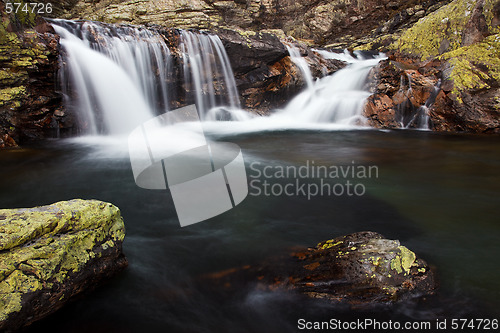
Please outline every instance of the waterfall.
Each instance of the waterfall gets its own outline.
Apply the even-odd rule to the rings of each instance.
[[[367,97],[371,94],[368,90],[368,75],[370,71],[382,58],[376,58],[375,59],[361,60],[355,61],[345,68],[338,71],[333,75],[322,78],[310,89],[305,90],[293,99],[280,114],[281,117],[288,117],[304,123],[334,123],[348,125],[354,125],[362,122],[362,110]]]
[[[139,124],[167,110],[168,102],[167,76],[170,69],[170,52],[162,37],[153,31],[140,27],[104,25],[92,22],[77,22],[62,20],[52,20],[55,31],[60,35],[63,54],[60,77],[67,108],[76,108],[80,119],[81,127],[89,134],[107,133],[111,135],[127,133]]]
[[[407,129],[412,127],[423,130],[430,130],[430,120],[429,109],[434,103],[441,89],[441,80],[439,79],[435,86],[432,87],[428,98],[423,105],[417,106],[415,100],[413,93],[411,76],[407,74],[408,82],[408,89],[405,89],[405,83],[404,76],[401,74],[400,87],[393,99],[398,102],[396,110],[395,120],[400,124],[401,128]]]
[[[224,107],[229,107],[229,110],[240,110],[240,103],[233,72],[227,55],[220,39],[218,36],[201,33],[196,33],[189,31],[181,31],[180,49],[182,53],[184,67],[184,79],[189,97],[195,101],[202,119],[209,120],[216,120],[220,118],[224,119],[226,113]]]
[[[301,55],[299,49],[293,46],[286,45],[288,51],[290,55],[290,57],[292,61],[299,69],[303,77],[306,82],[308,89],[314,89],[314,83],[312,75],[309,66],[305,60]]]
[[[363,123],[362,109],[366,99],[370,94],[368,90],[368,73],[382,58],[363,59],[363,54],[350,53],[338,54],[325,51],[318,52],[325,58],[340,58],[349,63],[347,67],[330,76],[324,77],[314,82],[307,63],[296,48],[288,46],[289,54],[304,76],[309,87],[289,102],[285,109],[275,111],[271,116],[258,120],[250,113],[241,109],[233,72],[220,37],[206,33],[180,30],[178,46],[172,54],[162,35],[154,30],[139,26],[115,25],[81,21],[52,20],[54,28],[61,38],[62,49],[60,78],[67,108],[75,110],[79,117],[80,127],[88,134],[125,134],[151,118],[168,111],[170,105],[196,103],[201,120],[218,123],[223,126],[219,120],[233,120],[232,128],[246,126],[251,130],[260,128],[307,127],[311,124],[359,125]],[[185,91],[185,100],[173,100],[169,91],[179,90],[181,96]],[[178,60],[180,67],[173,68],[174,58]]]

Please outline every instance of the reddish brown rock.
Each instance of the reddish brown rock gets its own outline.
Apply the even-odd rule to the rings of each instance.
[[[206,276],[203,280],[211,286],[218,286],[230,292],[244,287],[240,283],[255,284],[257,289],[276,290],[290,290],[314,298],[322,298],[335,303],[342,302],[358,308],[383,303],[390,303],[409,298],[433,294],[436,286],[432,271],[426,263],[398,241],[386,239],[381,235],[373,232],[360,232],[325,241],[312,248],[297,249],[287,257],[272,258],[260,266],[245,266],[235,269],[231,269]]]
[[[399,54],[391,55],[389,60],[382,61],[374,70],[372,74],[375,83],[373,89],[374,94],[368,98],[364,111],[370,125],[377,128],[395,128],[405,126],[416,127],[417,123],[411,121],[418,114],[420,106],[427,105],[430,118],[430,129],[437,131],[452,132],[493,133],[500,133],[500,90],[498,84],[492,81],[492,88],[479,90],[465,90],[460,92],[461,100],[457,99],[453,92],[454,82],[444,74],[449,68],[448,62],[436,60],[422,62],[417,59]]]

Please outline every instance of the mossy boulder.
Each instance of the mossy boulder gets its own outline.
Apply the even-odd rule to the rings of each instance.
[[[388,304],[411,298],[434,294],[436,287],[434,276],[429,265],[397,240],[390,240],[375,232],[359,232],[321,242],[312,248],[297,249],[288,256],[273,258],[260,265],[244,267],[210,275],[208,279],[227,290],[241,289],[240,281],[255,281],[257,289],[280,290],[291,290],[312,298],[320,298],[335,303],[343,303],[357,308],[368,307],[379,304]]]
[[[0,209],[0,330],[14,330],[27,325],[57,310],[76,295],[93,288],[99,283],[127,266],[127,261],[122,252],[122,244],[125,234],[124,223],[118,208],[112,204],[95,200],[83,200],[77,199],[39,207],[23,209]]]

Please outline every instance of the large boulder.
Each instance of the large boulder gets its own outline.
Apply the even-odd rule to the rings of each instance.
[[[258,266],[245,266],[240,269],[234,269],[208,276],[208,280],[225,289],[241,289],[241,281],[254,281],[256,288],[271,290],[291,290],[313,298],[320,298],[336,303],[348,304],[354,307],[362,307],[385,303],[392,303],[411,298],[433,294],[436,288],[435,280],[431,269],[427,263],[397,240],[390,240],[375,232],[360,232],[321,242],[314,248],[296,249],[290,256],[274,258]]]
[[[76,199],[46,206],[24,209],[0,209],[0,330],[14,330],[32,323],[56,311],[76,295],[93,288],[99,283],[113,275],[127,266],[127,261],[122,252],[122,244],[125,233],[124,224],[118,208],[109,203],[93,200],[84,200]]]

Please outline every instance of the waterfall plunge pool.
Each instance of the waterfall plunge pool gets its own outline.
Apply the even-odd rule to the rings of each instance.
[[[28,331],[50,330],[54,332],[171,332],[296,332],[299,317],[311,321],[338,319],[344,321],[360,318],[400,321],[434,321],[440,318],[498,318],[500,306],[500,268],[497,263],[500,252],[500,228],[498,217],[500,178],[500,138],[491,136],[455,135],[416,131],[345,130],[341,131],[284,130],[211,137],[217,140],[234,142],[242,148],[249,178],[256,175],[249,164],[278,166],[303,165],[312,160],[318,165],[373,165],[378,167],[378,177],[362,180],[367,190],[363,196],[314,196],[309,200],[302,196],[249,196],[237,207],[215,218],[184,228],[180,228],[169,191],[144,190],[135,185],[127,152],[109,137],[80,138],[54,141],[35,147],[0,152],[0,201],[3,208],[29,207],[77,198],[110,201],[121,209],[128,231],[123,247],[131,266],[107,284],[31,327]],[[370,312],[353,311],[318,300],[305,300],[291,294],[262,292],[252,289],[252,281],[243,282],[238,294],[222,296],[207,288],[200,288],[195,281],[200,275],[260,262],[293,246],[313,246],[322,240],[362,230],[376,231],[391,239],[398,239],[434,267],[440,286],[437,296],[416,302],[409,301],[392,306],[382,306]]]

